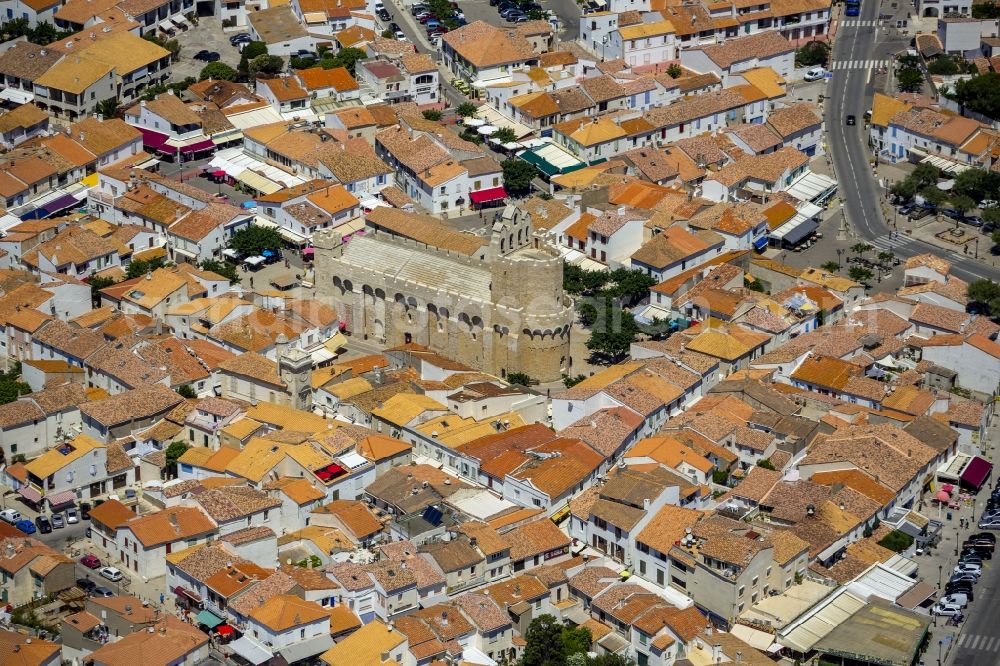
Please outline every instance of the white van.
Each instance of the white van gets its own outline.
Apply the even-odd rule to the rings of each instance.
[[[815,81],[821,79],[825,77],[826,71],[824,67],[818,67],[814,67],[808,70],[804,76],[804,80],[808,82]]]

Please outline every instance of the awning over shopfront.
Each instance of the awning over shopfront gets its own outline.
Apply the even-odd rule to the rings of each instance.
[[[168,20],[163,20],[158,25],[159,29],[165,32],[172,32],[176,27]]]
[[[264,194],[272,194],[282,189],[280,185],[271,180],[248,169],[236,176],[235,178],[249,187]]]
[[[6,88],[0,92],[0,99],[18,104],[24,104],[32,101],[34,97],[33,93],[13,88]]]
[[[569,173],[588,166],[583,162],[562,151],[548,144],[537,148],[524,151],[518,154],[519,157],[535,166],[545,175],[550,176]]]
[[[202,597],[196,593],[189,590],[181,586],[176,586],[173,590],[174,594],[178,596],[184,597],[191,601],[195,603],[202,603]]]
[[[279,650],[279,654],[290,664],[321,654],[329,649],[333,646],[333,640],[331,634],[325,633],[314,637],[294,644]]]
[[[206,139],[194,143],[183,146],[179,149],[182,154],[188,154],[207,151],[215,149],[216,145],[211,139]]]
[[[34,504],[41,502],[42,498],[41,494],[36,490],[29,486],[23,486],[18,489],[18,493],[28,501]]]
[[[69,194],[65,194],[46,204],[42,208],[49,216],[70,207],[76,206],[78,202],[77,198]]]
[[[961,482],[976,489],[981,488],[989,477],[993,466],[990,462],[979,456],[974,456],[961,474]]]
[[[308,238],[291,230],[284,227],[280,227],[277,232],[287,241],[296,245],[305,245],[309,240]]]
[[[503,187],[496,187],[492,188],[486,189],[471,192],[469,196],[472,202],[478,204],[497,201],[506,198],[507,194]]]
[[[76,499],[75,491],[62,491],[46,496],[46,500],[52,508],[61,507],[74,503]]]
[[[142,128],[138,128],[142,135],[144,146],[159,151],[163,149],[169,138],[167,135]],[[175,151],[168,149],[167,152],[173,153]]]
[[[263,646],[246,636],[244,636],[229,644],[233,651],[241,657],[255,666],[262,664],[273,658],[273,654]]]
[[[207,610],[201,610],[196,617],[198,623],[212,629],[223,623],[223,619],[219,617]]]
[[[764,249],[768,244],[768,236],[764,236],[754,241],[753,245],[755,249],[759,251]]]

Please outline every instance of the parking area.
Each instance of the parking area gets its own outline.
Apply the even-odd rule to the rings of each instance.
[[[224,32],[219,19],[212,17],[201,17],[197,25],[185,31],[174,35],[182,47],[179,60],[173,64],[173,81],[180,81],[190,76],[197,79],[206,62],[195,60],[193,56],[203,50],[220,53],[220,61],[234,68],[238,66],[240,59],[240,51],[229,43],[229,36],[237,31]]]

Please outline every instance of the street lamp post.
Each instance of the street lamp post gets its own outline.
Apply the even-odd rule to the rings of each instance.
[[[942,662],[943,654],[943,643],[944,643],[943,639],[939,639],[939,651],[938,666],[941,666]]]
[[[837,248],[836,251],[838,258],[838,269],[842,269],[842,262],[841,258],[844,251],[844,249],[842,248]]]

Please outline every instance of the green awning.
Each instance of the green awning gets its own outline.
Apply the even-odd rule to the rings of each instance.
[[[211,612],[206,610],[203,610],[198,613],[197,618],[198,623],[205,626],[210,629],[213,629],[225,621]]]
[[[550,177],[560,173],[560,169],[535,153],[529,149],[520,154],[520,157],[527,162],[533,165],[543,173]]]

